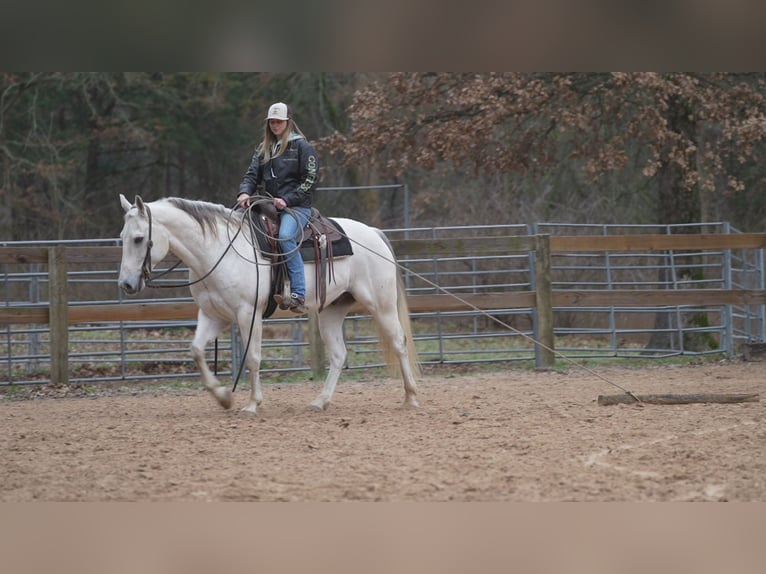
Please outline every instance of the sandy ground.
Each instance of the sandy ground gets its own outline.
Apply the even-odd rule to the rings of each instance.
[[[589,371],[537,372],[509,369],[503,372],[423,377],[419,387],[420,410],[401,408],[404,394],[399,381],[388,378],[366,382],[340,381],[331,407],[319,414],[306,408],[319,391],[320,383],[266,383],[259,416],[243,413],[248,390],[240,388],[235,395],[235,408],[225,412],[203,391],[140,390],[71,397],[72,393],[32,393],[32,397],[0,396],[0,501],[689,501],[766,501],[766,364],[734,361],[693,366],[597,369],[596,374],[635,393],[761,393],[760,403],[626,406],[598,406],[597,397],[622,392]]]

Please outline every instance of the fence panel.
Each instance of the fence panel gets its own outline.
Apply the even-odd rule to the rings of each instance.
[[[549,236],[551,300],[552,347],[565,356],[639,358],[711,353],[733,354],[741,343],[764,341],[766,334],[764,251],[766,234],[740,234],[721,223],[717,233],[690,235],[670,226],[588,226],[542,224],[530,227],[520,225],[399,229],[387,231],[402,265],[420,359],[427,364],[459,364],[473,362],[524,361],[540,366],[548,364],[533,341],[550,331],[538,308],[541,298],[535,244],[543,234]],[[127,300],[117,288],[118,239],[100,241],[22,244],[0,244],[0,273],[5,301],[0,310],[1,344],[5,350],[0,385],[62,381],[66,376],[70,383],[167,379],[187,379],[197,374],[188,352],[195,325],[196,308],[186,289],[156,289]],[[310,371],[312,329],[305,318],[295,317],[265,321],[263,370],[266,374]],[[348,369],[364,369],[382,365],[374,327],[360,309],[344,326],[349,350]],[[50,247],[65,247],[68,327],[57,334],[46,325],[61,309],[62,296],[51,292]],[[238,369],[242,343],[234,327],[207,350],[211,361],[216,355],[219,375],[229,376]],[[61,373],[56,363],[56,343],[66,339],[68,371]],[[185,279],[187,271],[179,268],[163,280],[171,284]]]

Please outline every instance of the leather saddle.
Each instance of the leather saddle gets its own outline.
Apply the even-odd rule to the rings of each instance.
[[[316,287],[315,291],[320,312],[324,308],[326,297],[326,288],[329,281],[334,280],[333,263],[335,258],[353,255],[351,243],[338,222],[322,215],[318,209],[312,207],[309,220],[303,230],[299,245],[300,253],[304,263],[313,262],[316,266]],[[278,242],[279,226],[279,215],[270,203],[255,204],[251,212],[251,217],[255,227],[255,232],[261,253],[272,261],[271,272],[271,291],[263,318],[268,318],[273,314],[277,306],[274,295],[284,293],[287,274],[285,262]]]

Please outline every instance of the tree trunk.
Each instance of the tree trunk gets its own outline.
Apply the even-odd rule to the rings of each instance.
[[[658,187],[657,220],[661,225],[666,225],[690,223],[699,221],[700,209],[697,196],[683,185],[681,168],[672,159],[671,150],[667,150],[657,174]],[[674,132],[681,135],[685,140],[695,141],[698,135],[694,125],[690,124],[686,110],[677,100],[671,100],[669,104],[668,119],[669,125]],[[671,333],[666,331],[670,326],[670,314],[663,312],[655,316],[655,330],[647,344],[648,348],[666,349],[671,347],[672,340]],[[666,253],[667,259],[659,271],[659,282],[666,287],[672,285],[672,272],[670,254]]]
[[[13,238],[12,227],[12,180],[10,171],[11,167],[9,158],[4,153],[3,157],[1,173],[2,177],[0,181],[0,237],[9,238]],[[0,134],[0,143],[2,143],[2,138]]]

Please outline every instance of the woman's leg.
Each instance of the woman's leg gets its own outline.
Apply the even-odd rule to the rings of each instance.
[[[291,285],[291,293],[305,299],[306,289],[303,262],[297,244],[303,228],[307,224],[310,214],[310,208],[291,208],[290,213],[283,211],[280,218],[279,238],[282,252],[286,254],[286,265]]]

